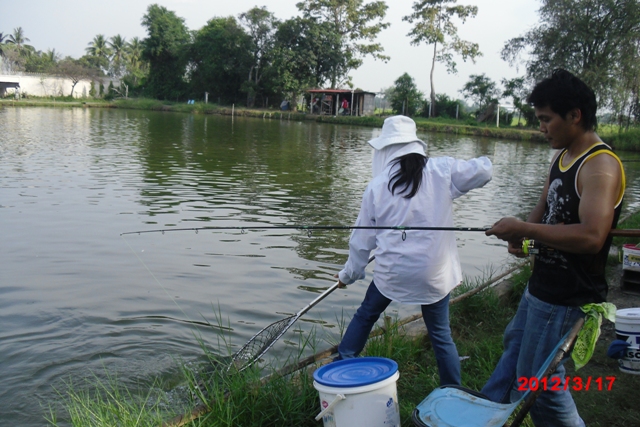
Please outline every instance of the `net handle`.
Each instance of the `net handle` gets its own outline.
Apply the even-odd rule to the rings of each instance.
[[[239,370],[240,371],[245,369],[251,365],[259,358],[263,356],[279,339],[300,317],[325,298],[336,289],[340,286],[340,281],[338,281],[308,304],[297,313],[294,315],[276,322],[275,322],[264,328],[251,338],[248,342],[244,344],[240,351],[233,356],[232,360],[236,360],[237,356],[253,341],[262,333],[267,329],[278,323],[288,319],[291,319],[283,329],[270,341],[264,344],[263,349],[260,353],[254,356],[249,360],[247,360]],[[372,255],[368,260],[367,265],[375,259],[375,255]],[[228,368],[228,371],[231,367],[231,364]]]
[[[321,294],[315,299],[302,309],[295,315],[296,318],[300,317],[316,305],[339,287],[341,281],[338,281]],[[367,265],[375,259],[375,255],[372,255],[368,260]]]

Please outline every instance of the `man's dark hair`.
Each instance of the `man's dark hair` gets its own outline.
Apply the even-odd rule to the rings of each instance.
[[[597,102],[594,92],[581,80],[568,71],[561,69],[555,69],[550,77],[539,82],[528,97],[527,102],[535,107],[540,108],[548,107],[554,112],[565,118],[570,111],[577,108],[581,111],[582,118],[580,124],[587,131],[597,129],[597,123],[596,113],[597,109]]]

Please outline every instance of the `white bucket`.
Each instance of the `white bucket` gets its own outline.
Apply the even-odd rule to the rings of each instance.
[[[628,342],[630,345],[627,350],[624,358],[618,361],[620,371],[637,375],[640,374],[640,308],[630,308],[616,311],[616,320],[615,325],[616,339]]]
[[[390,359],[375,357],[363,357],[334,362],[320,368],[314,372],[314,387],[319,391],[321,410],[316,419],[323,419],[324,427],[400,427],[400,419],[396,383],[399,376],[396,362]]]

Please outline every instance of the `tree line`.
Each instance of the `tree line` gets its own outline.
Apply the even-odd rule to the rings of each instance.
[[[88,44],[85,55],[78,59],[61,57],[55,50],[35,51],[19,26],[10,35],[0,34],[0,55],[5,69],[58,74],[94,80],[104,75],[119,78],[124,86],[116,89],[131,95],[170,100],[203,99],[205,91],[213,102],[246,104],[249,108],[276,105],[284,98],[294,103],[307,88],[353,86],[349,72],[360,67],[367,56],[383,61],[391,60],[376,39],[380,32],[390,25],[385,19],[388,7],[385,1],[343,0],[304,0],[297,3],[298,16],[282,21],[265,7],[255,7],[235,17],[213,17],[203,28],[191,31],[176,13],[156,4],[149,5],[141,21],[148,35],[144,39],[97,35]],[[483,73],[472,74],[460,93],[482,111],[506,98],[529,124],[536,120],[526,102],[526,95],[535,82],[549,75],[552,69],[562,67],[579,76],[595,89],[599,104],[617,123],[629,125],[640,121],[640,3],[636,0],[540,0],[539,23],[524,34],[506,41],[501,51],[502,59],[523,73],[521,77],[501,81],[501,88]],[[482,55],[479,44],[459,38],[457,26],[478,15],[478,6],[457,4],[457,0],[417,0],[403,19],[411,24],[408,43],[426,46],[431,57],[430,92],[427,100],[418,90],[409,74],[402,75],[388,91],[395,112],[432,116],[450,115],[454,101],[436,91],[434,71],[437,64],[444,65],[447,73],[457,73],[457,59],[474,61]]]
[[[109,38],[99,34],[89,43],[85,55],[78,59],[60,57],[55,51],[40,52],[28,45],[21,28],[13,30],[20,33],[22,42],[18,47],[6,43],[12,36],[0,35],[4,68],[29,72],[56,73],[69,76],[70,71],[81,78],[93,80],[103,76],[117,77],[122,82],[129,94],[168,100],[203,99],[205,91],[213,101],[225,104],[244,102],[248,107],[279,103],[284,97],[294,102],[308,88],[330,86],[334,88],[351,84],[349,73],[361,65],[365,56],[388,60],[379,44],[375,40],[380,31],[390,24],[383,22],[388,7],[384,1],[365,2],[361,0],[304,0],[297,4],[300,15],[282,22],[265,7],[255,7],[235,17],[213,17],[202,29],[191,31],[186,27],[184,19],[162,6],[155,4],[149,5],[141,21],[148,35],[142,40],[135,38],[128,41],[119,34]]]

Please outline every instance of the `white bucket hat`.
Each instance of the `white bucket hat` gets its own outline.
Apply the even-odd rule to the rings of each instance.
[[[399,115],[385,118],[380,136],[369,141],[368,142],[374,149],[379,150],[390,145],[413,142],[419,142],[423,144],[425,148],[428,147],[426,143],[418,138],[416,134],[416,123],[410,118],[405,116]]]

